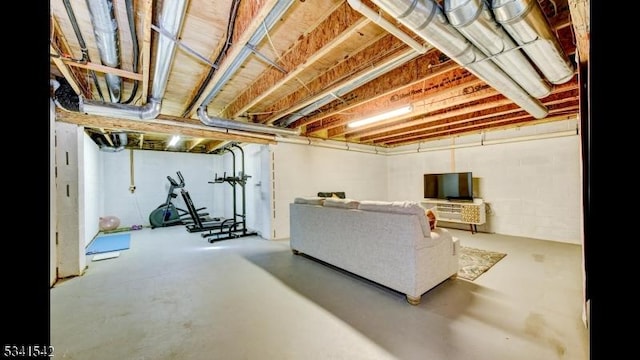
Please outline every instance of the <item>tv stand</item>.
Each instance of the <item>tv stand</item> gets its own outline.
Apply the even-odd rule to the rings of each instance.
[[[485,204],[483,200],[479,198],[474,198],[473,201],[461,201],[434,199],[423,199],[420,204],[426,209],[435,207],[437,212],[439,221],[451,222],[456,223],[469,224],[472,234],[477,232],[477,225],[483,225],[486,221],[486,213]]]

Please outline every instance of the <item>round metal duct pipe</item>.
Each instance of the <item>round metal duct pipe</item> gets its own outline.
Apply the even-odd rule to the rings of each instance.
[[[453,60],[484,81],[537,119],[545,118],[549,111],[541,102],[530,95],[510,77],[492,61],[488,61],[487,57],[450,24],[439,5],[433,0],[372,0],[376,5],[397,18],[399,22],[413,31]]]
[[[155,119],[160,113],[162,100],[166,89],[170,68],[174,58],[176,45],[172,38],[174,38],[178,38],[185,17],[188,0],[163,0],[162,9],[159,20],[161,27],[170,34],[171,38],[161,34],[159,37],[156,53],[154,74],[151,92],[147,103],[143,106],[139,106],[117,103],[104,103],[80,98],[79,110],[84,113],[102,116],[115,117],[138,120]]]
[[[202,123],[208,126],[230,129],[261,133],[261,134],[284,135],[300,135],[300,130],[298,129],[282,128],[255,123],[251,123],[232,120],[216,117],[209,117],[207,113],[206,107],[202,106],[197,109],[198,117]]]
[[[539,3],[535,0],[493,0],[492,9],[496,19],[518,44],[523,46],[523,50],[552,84],[562,84],[572,79],[574,75],[574,67],[565,54],[540,7]]]
[[[464,36],[502,69],[527,92],[534,97],[540,99],[548,96],[551,92],[551,86],[545,81],[522,53],[506,31],[496,22],[486,0],[444,0],[444,10],[450,23]]]
[[[95,37],[100,55],[102,63],[107,66],[115,68],[120,68],[120,58],[118,29],[118,25],[115,17],[113,4],[113,0],[86,0],[90,15]],[[121,98],[122,84],[122,79],[117,75],[106,73],[105,77],[110,97],[111,102],[119,103]]]

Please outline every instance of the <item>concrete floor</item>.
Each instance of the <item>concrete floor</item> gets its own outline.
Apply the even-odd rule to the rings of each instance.
[[[83,276],[59,281],[50,291],[51,315],[51,339],[56,358],[97,360],[104,359],[407,359],[495,360],[500,359],[589,359],[589,332],[582,319],[582,259],[580,246],[533,239],[449,229],[466,246],[504,252],[508,255],[473,282],[460,279],[446,281],[425,294],[419,306],[409,306],[404,295],[302,256],[293,255],[286,241],[269,241],[256,237],[247,237],[210,244],[197,233],[189,233],[182,227],[131,231],[131,247],[116,258],[94,262],[88,257],[88,268]]]

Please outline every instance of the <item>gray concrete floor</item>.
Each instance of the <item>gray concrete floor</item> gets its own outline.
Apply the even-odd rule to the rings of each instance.
[[[50,291],[51,315],[51,339],[56,358],[75,359],[363,359],[541,359],[589,359],[589,332],[583,321],[582,293],[583,285],[581,246],[563,243],[450,229],[462,245],[507,253],[506,257],[473,282],[461,279],[448,280],[425,294],[418,306],[408,305],[404,295],[302,256],[293,255],[286,241],[269,241],[253,236],[210,244],[197,233],[189,233],[182,227],[132,230],[131,247],[116,258],[93,262],[89,255],[85,274],[79,277],[58,281]]]

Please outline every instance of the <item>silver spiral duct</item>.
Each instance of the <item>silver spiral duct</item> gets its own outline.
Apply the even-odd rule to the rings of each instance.
[[[534,97],[540,99],[550,95],[551,87],[538,73],[508,34],[495,20],[487,0],[444,0],[444,11],[450,23],[463,35],[502,69],[527,92]]]
[[[218,117],[210,117],[207,113],[206,107],[201,106],[197,110],[198,117],[202,123],[208,126],[230,129],[241,130],[245,131],[270,134],[275,135],[300,135],[300,129],[293,129],[270,126],[256,123],[243,122],[239,121],[226,119]]]
[[[80,100],[80,111],[90,114],[103,116],[125,118],[138,120],[141,119],[154,119],[160,114],[161,104],[166,88],[170,68],[174,58],[176,44],[173,39],[178,37],[185,15],[188,1],[184,0],[164,0],[161,13],[159,19],[160,27],[173,37],[171,38],[161,35],[158,40],[157,53],[154,66],[154,75],[152,83],[151,93],[147,103],[141,107],[137,106],[117,103],[104,103],[87,100],[87,101]]]
[[[102,64],[115,68],[119,68],[121,64],[120,58],[118,29],[118,25],[115,17],[113,4],[113,0],[86,0],[90,15],[95,37],[100,55]],[[116,75],[107,73],[105,76],[111,102],[116,103],[120,103],[122,88],[122,79]]]
[[[496,19],[518,44],[523,46],[523,50],[552,84],[562,84],[572,79],[575,71],[574,67],[562,49],[539,5],[536,0],[492,0],[492,9]]]
[[[534,98],[492,61],[488,61],[485,55],[450,24],[439,5],[433,0],[371,0],[378,6],[396,18],[401,23],[420,36],[439,50],[485,82],[533,116],[539,119],[546,117],[548,110],[540,101]]]

